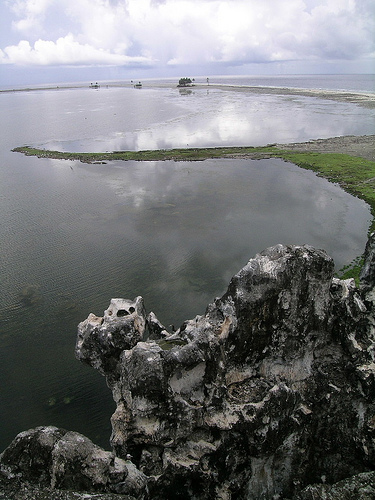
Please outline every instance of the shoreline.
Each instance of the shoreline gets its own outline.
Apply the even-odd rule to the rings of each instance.
[[[322,153],[345,154],[351,156],[363,158],[371,161],[375,161],[375,135],[365,135],[359,136],[349,135],[347,136],[341,136],[322,139],[317,139],[305,142],[298,143],[280,144],[276,145],[278,149],[293,151]]]
[[[151,83],[147,86],[147,82],[143,87],[144,89],[161,88],[166,88],[179,90],[210,89],[215,89],[229,91],[246,92],[256,94],[262,94],[286,96],[297,96],[310,97],[353,103],[370,109],[375,108],[375,93],[366,91],[361,92],[338,90],[299,88],[290,87],[254,86],[226,84],[206,83],[195,83],[191,86],[187,87],[179,87],[174,83]],[[40,91],[49,91],[83,89],[90,88],[89,84],[66,84],[68,85],[30,87],[9,89],[0,89],[0,93],[10,93]],[[100,88],[106,89],[113,88],[133,88],[133,84],[112,84],[108,83],[94,89],[100,92]]]
[[[198,84],[199,87],[209,87],[226,90],[249,92],[257,94],[266,94],[279,95],[312,97],[337,101],[342,102],[348,102],[360,105],[369,108],[375,108],[375,93],[369,92],[362,92],[320,89],[310,89],[287,87],[246,86],[239,86],[228,84],[214,84],[204,85]]]
[[[286,151],[340,154],[367,159],[375,162],[375,135],[364,135],[360,136],[348,135],[312,140],[304,142],[271,144],[257,147],[247,146],[236,146],[188,148],[179,148],[148,150],[129,150],[106,152],[65,152],[33,148],[27,145],[14,148],[12,152],[19,152],[29,156],[37,156],[41,158],[76,160],[84,162],[116,160],[133,160],[140,161],[173,160],[177,161],[182,160],[202,160],[210,158],[234,158],[240,155],[244,158],[258,158],[263,155],[269,155],[274,156],[276,150]]]
[[[274,144],[261,147],[227,147],[132,151],[116,151],[109,153],[76,153],[53,151],[33,148],[28,146],[17,147],[12,150],[30,156],[53,159],[77,161],[90,164],[104,164],[108,161],[202,161],[206,159],[256,159],[279,158],[297,165],[302,168],[314,171],[318,175],[339,186],[347,192],[364,200],[371,208],[372,219],[370,225],[370,232],[375,231],[375,134],[364,136],[346,136],[315,140],[301,143],[283,144]]]

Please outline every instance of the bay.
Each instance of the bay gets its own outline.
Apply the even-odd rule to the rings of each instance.
[[[164,324],[178,326],[185,320],[204,313],[205,305],[225,291],[229,280],[255,253],[277,243],[313,245],[327,250],[334,258],[338,269],[363,251],[371,216],[366,204],[312,173],[280,160],[207,160],[203,162],[110,162],[104,165],[88,165],[80,163],[28,157],[11,152],[12,148],[23,144],[69,150],[147,149],[178,146],[257,145],[273,142],[293,142],[321,137],[373,133],[374,112],[356,105],[303,97],[249,96],[240,93],[201,89],[184,95],[175,88],[134,88],[101,87],[98,91],[87,88],[1,93],[0,228],[0,377],[1,395],[0,418],[0,450],[19,432],[38,425],[54,425],[82,432],[107,449],[110,431],[109,419],[114,407],[109,390],[98,373],[74,360],[74,348],[77,324],[91,312],[101,315],[112,297],[144,297],[148,311],[153,310]]]

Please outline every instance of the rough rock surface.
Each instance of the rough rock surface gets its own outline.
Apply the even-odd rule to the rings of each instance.
[[[209,305],[204,315],[185,322],[176,332],[169,333],[151,312],[147,317],[141,296],[134,300],[114,299],[102,318],[91,315],[78,326],[76,356],[105,375],[117,406],[112,418],[112,453],[103,451],[82,436],[53,428],[40,428],[20,434],[0,458],[1,477],[39,485],[44,488],[69,489],[128,495],[141,499],[251,499],[374,498],[375,440],[375,323],[374,319],[375,285],[375,234],[368,241],[359,288],[352,279],[344,281],[333,277],[333,261],[325,252],[308,246],[274,246],[257,255],[233,277],[225,294]]]
[[[94,444],[86,437],[78,433],[65,430],[50,426],[51,427],[39,427],[19,434],[1,456],[1,462],[0,477],[9,479],[14,482],[18,480],[26,481],[30,484],[37,484],[39,488],[45,489],[46,498],[52,498],[51,491],[62,490],[72,490],[86,492],[108,492],[126,494],[128,498],[139,497],[146,485],[146,477],[134,465],[131,461],[118,458],[111,452],[103,450]]]
[[[362,473],[344,480],[338,482],[333,485],[316,485],[308,486],[297,498],[297,500],[355,500],[371,500],[375,498],[375,473],[373,470],[372,472]]]

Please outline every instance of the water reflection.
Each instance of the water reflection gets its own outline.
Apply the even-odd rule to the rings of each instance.
[[[313,108],[302,98],[280,101],[271,96],[258,98],[209,90],[181,96],[177,89],[163,91],[111,89],[98,92],[87,90],[6,94],[1,95],[4,112],[0,192],[0,284],[1,349],[0,354],[1,420],[0,449],[8,444],[18,431],[39,425],[55,425],[80,431],[107,448],[110,430],[109,417],[113,410],[111,396],[99,374],[76,362],[73,353],[77,324],[91,312],[101,315],[111,297],[144,295],[147,310],[154,310],[164,324],[176,324],[203,312],[207,303],[224,292],[230,278],[257,252],[277,243],[307,243],[327,250],[334,257],[338,268],[363,252],[370,214],[365,204],[313,174],[278,160],[228,160],[197,162],[111,162],[102,166],[27,157],[10,152],[12,147],[25,144],[94,150],[210,145],[229,143],[250,144],[305,139],[311,134],[318,136],[357,133],[370,125],[371,113],[356,107],[315,100]]]
[[[276,143],[298,142],[312,139],[343,135],[372,133],[374,123],[373,112],[350,104],[308,97],[294,96],[255,95],[244,92],[198,89],[184,89],[168,91],[160,89],[159,100],[155,101],[157,97],[154,92],[143,89],[142,94],[144,101],[137,99],[139,116],[146,112],[144,105],[147,101],[147,114],[154,109],[172,106],[177,113],[163,120],[149,121],[146,126],[139,125],[131,129],[123,122],[121,127],[115,127],[116,119],[103,136],[98,135],[78,140],[48,142],[44,147],[67,151],[106,151],[156,149],[166,149],[178,147],[208,147],[234,145],[251,145],[255,146]],[[129,116],[129,108],[119,101],[116,113],[123,114],[136,124],[139,117],[133,115]],[[151,92],[148,101],[146,92]]]
[[[178,326],[185,320],[204,313],[205,305],[224,292],[229,280],[256,252],[276,243],[307,243],[329,250],[339,267],[363,251],[370,214],[364,203],[310,172],[277,160],[232,160],[193,162],[114,162],[104,165],[87,165],[76,162],[72,170],[66,162],[14,156],[14,163],[1,185],[0,208],[5,217],[0,222],[0,241],[5,265],[0,267],[2,290],[0,297],[2,351],[0,355],[0,382],[2,393],[0,447],[7,445],[17,432],[34,426],[52,424],[84,433],[102,445],[108,448],[109,418],[114,409],[110,394],[99,374],[75,361],[73,351],[77,324],[91,312],[101,314],[112,296],[134,297],[142,294],[148,311],[153,310],[164,324]],[[40,291],[43,300],[22,304],[20,294],[27,283],[27,297]]]
[[[224,283],[234,270],[233,257],[240,256],[243,264],[251,254],[277,242],[298,243],[305,242],[326,249],[333,254],[339,267],[343,264],[344,248],[355,246],[361,251],[370,216],[364,202],[351,203],[352,198],[335,186],[309,172],[276,159],[257,161],[237,161],[229,160],[186,163],[158,162],[116,164],[111,162],[105,170],[95,166],[96,172],[118,198],[111,222],[113,231],[117,227],[125,232],[127,241],[137,241],[138,245],[152,247],[152,253],[167,257],[162,274],[167,281],[172,280],[177,268],[187,264],[187,259],[197,251],[209,254],[209,260],[218,280]],[[362,228],[355,219],[362,210]],[[356,244],[351,238],[357,230],[359,236]],[[110,223],[107,216],[104,224]],[[200,269],[196,274],[201,275]]]

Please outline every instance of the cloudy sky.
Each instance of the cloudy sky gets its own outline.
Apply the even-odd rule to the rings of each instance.
[[[172,76],[204,76],[230,74],[362,73],[375,73],[375,0],[0,0],[0,85],[31,83],[102,80]]]

